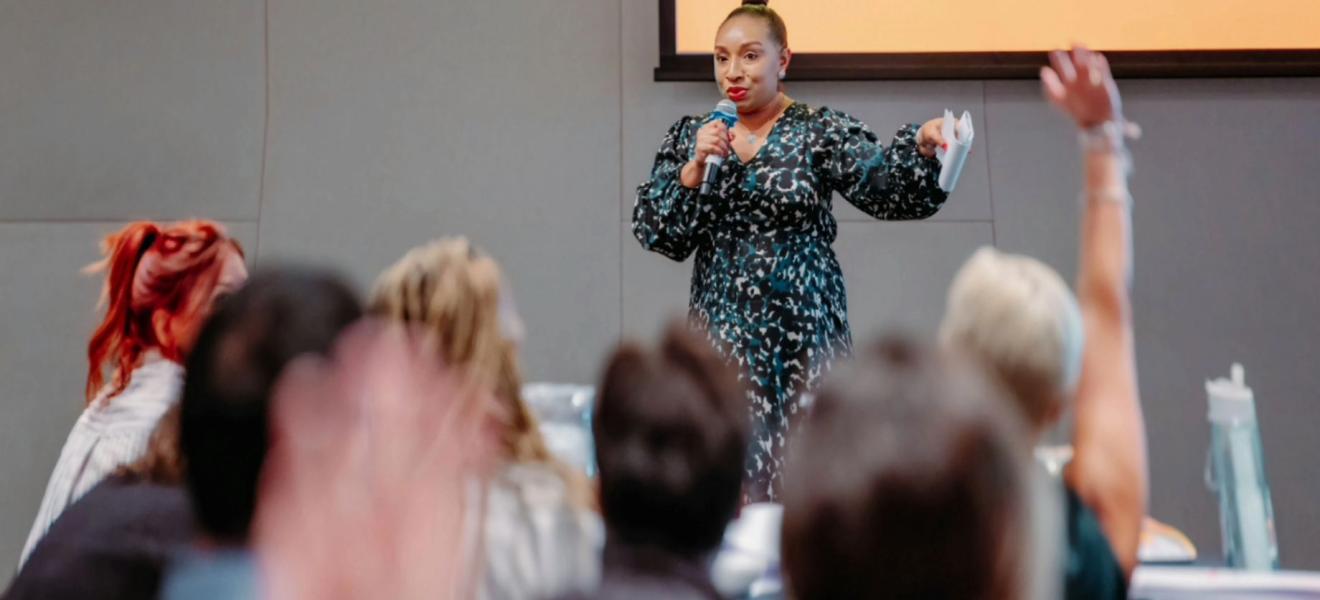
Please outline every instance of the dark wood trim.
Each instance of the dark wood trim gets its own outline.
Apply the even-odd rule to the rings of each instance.
[[[1044,52],[989,52],[985,53],[840,54],[816,53],[794,54],[789,80],[977,79],[1034,79],[1046,59]],[[1106,51],[1116,77],[1124,78],[1258,77],[1320,76],[1320,49],[1290,50]],[[677,54],[675,0],[659,0],[660,62],[654,73],[655,81],[710,81],[713,77],[712,59],[710,54]]]
[[[789,80],[896,80],[919,79],[1029,79],[1037,77],[1040,66],[1047,64],[1044,52],[1004,52],[997,53],[853,54],[794,54]],[[1106,52],[1115,76],[1122,78],[1255,77],[1320,76],[1320,50],[1254,50],[1250,51],[1176,51]],[[660,64],[654,71],[655,81],[709,81],[713,78],[712,59],[709,54],[670,54],[660,56]]]
[[[661,57],[668,56],[672,57],[676,56],[676,9],[675,0],[659,0],[659,30],[660,52]]]

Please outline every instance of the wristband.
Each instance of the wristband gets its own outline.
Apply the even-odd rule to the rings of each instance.
[[[1113,203],[1127,209],[1131,208],[1133,200],[1131,194],[1124,186],[1120,188],[1111,188],[1096,190],[1084,190],[1081,194],[1081,202],[1084,204],[1092,200]]]

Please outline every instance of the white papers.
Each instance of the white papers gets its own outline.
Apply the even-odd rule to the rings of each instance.
[[[943,118],[942,135],[945,141],[944,145],[936,149],[936,158],[941,162],[941,169],[938,180],[939,187],[946,192],[952,192],[957,182],[970,150],[974,136],[974,132],[970,114],[967,110],[955,121],[951,110],[945,109]]]

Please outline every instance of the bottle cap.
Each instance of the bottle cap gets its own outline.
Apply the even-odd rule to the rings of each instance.
[[[1231,366],[1229,379],[1221,378],[1206,381],[1205,385],[1209,406],[1208,419],[1213,422],[1222,423],[1254,421],[1255,417],[1253,391],[1245,385],[1245,372],[1241,364],[1235,363]]]

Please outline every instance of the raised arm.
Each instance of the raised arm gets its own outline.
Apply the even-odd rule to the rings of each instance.
[[[1147,509],[1148,477],[1144,423],[1138,392],[1129,290],[1132,270],[1130,210],[1131,200],[1127,185],[1129,157],[1124,146],[1126,122],[1122,119],[1119,93],[1104,56],[1079,47],[1070,52],[1053,52],[1050,66],[1040,72],[1045,96],[1076,123],[1081,133],[1084,169],[1077,292],[1086,336],[1082,372],[1076,396],[1075,455],[1066,475],[1070,485],[1098,517],[1111,546],[1128,578],[1136,565],[1141,525]]]

